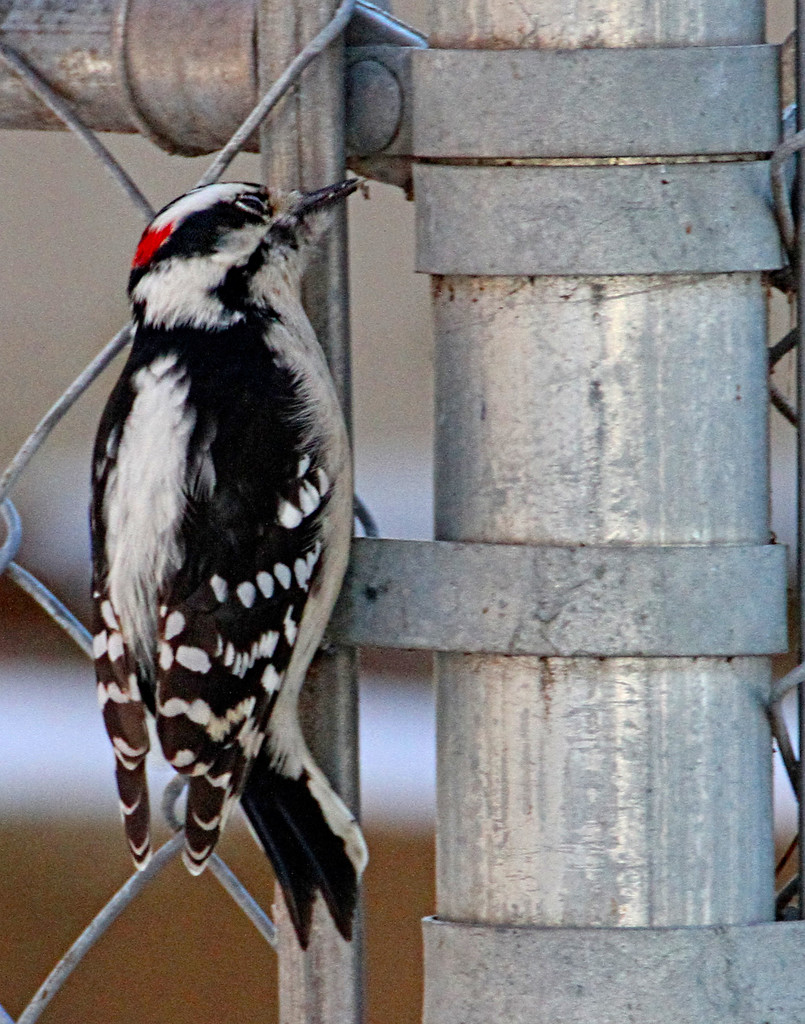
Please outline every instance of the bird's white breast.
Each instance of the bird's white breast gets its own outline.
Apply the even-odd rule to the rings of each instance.
[[[136,395],[120,441],[116,467],[110,475],[104,502],[109,594],[126,640],[146,663],[152,663],[157,613],[157,593],[169,574],[181,564],[179,530],[186,504],[185,486],[188,446],[196,415],[187,404],[189,384],[181,371],[176,370],[176,356],[163,356],[138,371],[131,380]]]

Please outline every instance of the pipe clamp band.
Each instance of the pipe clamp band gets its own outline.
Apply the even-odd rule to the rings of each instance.
[[[565,547],[411,541],[359,538],[353,544],[351,564],[328,633],[331,640],[347,645],[462,652],[569,657],[582,656],[642,656],[647,657],[763,655],[786,651],[786,551],[781,545],[751,546]]]
[[[414,185],[417,198],[417,271],[440,275],[577,275],[711,273],[769,270],[783,266],[783,254],[771,202],[768,162],[730,162],[596,166],[459,166],[420,164],[414,168]]]
[[[424,50],[414,54],[414,154],[428,158],[563,157],[770,153],[778,144],[780,130],[778,73],[779,47],[770,45],[552,50]]]
[[[492,1021],[530,1021],[536,1024],[622,1024],[627,1020],[645,1024],[789,1024],[802,1019],[801,953],[805,947],[805,921],[737,926],[663,928],[517,928],[457,923],[428,918],[423,921],[426,970],[424,1024],[487,1024]]]

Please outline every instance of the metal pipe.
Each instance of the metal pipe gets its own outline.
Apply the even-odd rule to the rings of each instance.
[[[298,87],[280,103],[270,124],[261,128],[260,139],[264,177],[270,187],[312,189],[340,179],[345,175],[344,119],[344,42],[332,45],[305,73]],[[315,905],[310,947],[304,954],[298,946],[279,891],[276,900],[279,946],[279,980],[280,1020],[287,1024],[360,1024],[363,1012],[362,933],[361,920],[356,920],[353,941],[348,944],[339,936],[321,900]],[[314,756],[337,790],[356,814],[359,808],[357,728],[358,699],[355,651],[342,648],[319,656],[303,691],[302,714],[304,732]],[[314,263],[306,274],[303,297],[309,317],[329,360],[348,426],[351,422],[349,325],[346,210],[341,207]],[[261,0],[258,21],[259,82],[261,90],[267,88],[298,50],[330,18],[336,5],[329,0],[290,4],[282,0]]]
[[[454,278],[435,281],[437,431],[436,448],[436,528],[439,539],[520,544],[674,544],[763,542],[768,538],[765,431],[764,294],[757,274],[689,278]],[[439,745],[438,916],[497,923],[670,925],[750,922],[771,917],[769,739],[762,704],[770,673],[766,659],[526,659],[439,655]]]
[[[547,658],[441,654],[436,657],[438,746],[437,915],[442,920],[493,925],[599,927],[741,924],[773,918],[770,739],[764,708],[771,674],[767,658]],[[442,540],[535,545],[654,545],[768,543],[764,294],[759,273],[624,274],[617,276],[469,276],[433,276],[436,353],[435,534]],[[579,0],[571,4],[531,0],[526,7],[501,0],[437,0],[430,8],[429,46],[475,49],[730,45],[761,42],[765,7],[760,0]],[[449,929],[428,931],[425,1024],[453,1024],[449,978],[437,975]],[[572,978],[556,977],[558,987],[586,987],[581,957]],[[468,204],[465,217],[476,219],[485,191]],[[544,1020],[536,1000],[526,1016],[508,1020]],[[549,1019],[597,1020],[569,1012]],[[424,218],[428,201],[416,197]]]
[[[258,71],[254,41],[258,0],[170,0],[100,0],[92,4],[42,4],[34,0],[13,0],[0,8],[0,34],[6,44],[16,49],[76,111],[87,126],[97,131],[140,132],[166,150],[191,155],[211,152],[223,146],[257,101]],[[365,168],[367,156],[380,150],[396,154],[407,124],[406,108],[399,93],[406,88],[406,66],[398,52],[425,45],[421,36],[372,4],[359,0],[345,39],[355,57],[344,70],[352,97],[349,135],[353,151],[361,156]],[[13,71],[0,62],[0,129],[61,129],[64,125],[39,101]],[[284,31],[294,28],[286,12],[280,12],[268,43],[279,59],[272,61],[279,74],[281,57],[292,58]],[[369,58],[375,74],[369,78],[363,65],[353,70],[356,64]],[[259,148],[256,136],[245,147],[252,152]],[[370,121],[367,104],[374,112]]]

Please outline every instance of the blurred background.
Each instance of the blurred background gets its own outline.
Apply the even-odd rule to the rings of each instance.
[[[0,1003],[16,1017],[54,962],[131,871],[118,820],[112,758],[98,714],[90,666],[29,600],[0,578]],[[6,465],[45,410],[127,318],[125,287],[130,259],[143,224],[99,167],[67,133],[5,132],[0,139],[0,231],[5,259],[0,260],[0,465]],[[358,491],[372,509],[385,537],[432,538],[432,351],[428,279],[413,273],[413,207],[397,189],[372,183],[369,199],[357,195],[350,202],[355,451]],[[430,657],[421,654],[365,651],[361,656],[363,809],[372,857],[366,878],[369,1020],[409,1024],[420,1019],[420,920],[433,909],[434,733]],[[236,1020],[242,1024],[274,1020],[274,956],[210,876],[192,880],[174,864],[115,925],[47,1011],[49,1021],[155,1024],[159,1021]],[[14,490],[26,534],[18,559],[85,618],[88,592],[87,504],[89,455],[100,410],[121,366],[119,360],[66,417]],[[193,185],[209,160],[169,157],[139,137],[106,137],[107,141],[156,208]],[[775,412],[771,413],[773,528],[779,541],[791,544],[794,536],[794,433]],[[243,827],[231,828],[220,851],[266,907],[274,896],[270,871]],[[781,41],[793,27],[792,3],[769,0],[768,41]],[[786,782],[778,777],[778,844],[785,845],[794,831],[794,810]],[[771,296],[771,340],[787,331],[791,314],[784,299]],[[260,176],[256,157],[240,156],[226,177],[255,180]],[[788,356],[775,370],[775,381],[788,396],[794,395],[793,361]],[[409,0],[394,12],[417,28],[425,25],[422,7]]]

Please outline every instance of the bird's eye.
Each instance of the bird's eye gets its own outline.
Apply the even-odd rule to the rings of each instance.
[[[248,193],[238,197],[234,204],[244,210],[251,212],[256,212],[263,215],[266,211],[266,203],[265,198],[256,193]]]

